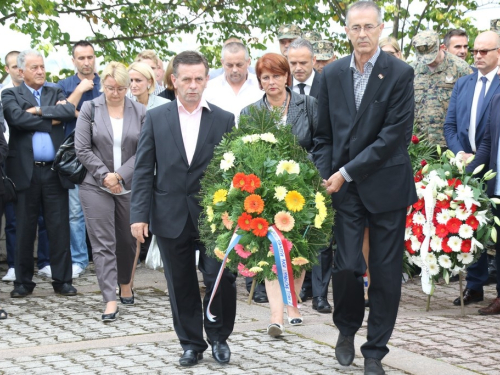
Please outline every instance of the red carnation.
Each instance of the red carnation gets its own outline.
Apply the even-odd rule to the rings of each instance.
[[[441,238],[443,238],[447,236],[449,232],[446,226],[442,224],[438,224],[436,227],[436,235]]]
[[[469,240],[463,240],[461,246],[461,252],[464,253],[469,253],[471,249],[471,240],[467,239]]]
[[[462,182],[457,178],[453,178],[448,180],[448,185],[453,187],[455,188],[459,186],[460,185],[462,185]]]
[[[423,234],[423,226],[421,225],[416,224],[412,226],[412,232],[415,236],[419,236],[419,235]]]
[[[447,230],[451,233],[458,233],[461,225],[462,225],[462,221],[456,218],[450,218],[446,224],[446,226]]]
[[[427,166],[427,164],[426,160],[422,160],[420,164],[421,164],[421,165],[423,168],[426,164]]]
[[[466,219],[465,223],[470,226],[473,230],[477,230],[478,226],[479,226],[479,222],[475,216],[473,214]]]
[[[443,252],[447,253],[451,253],[452,251],[452,250],[448,245],[448,238],[443,238],[441,245]]]
[[[447,209],[450,208],[450,203],[448,199],[443,199],[445,200],[438,200],[436,203],[436,207],[443,209]]]
[[[245,212],[244,211],[238,219],[238,226],[242,229],[246,231],[249,231],[251,228],[252,216],[250,215]]]
[[[418,144],[419,142],[419,138],[415,135],[413,135],[411,140],[413,144]]]
[[[423,198],[422,198],[417,201],[417,202],[413,204],[414,209],[418,211],[422,210],[423,206],[424,208],[425,203]]]

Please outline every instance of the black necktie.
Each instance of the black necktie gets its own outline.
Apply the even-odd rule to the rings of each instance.
[[[300,82],[297,86],[299,87],[299,93],[303,95],[305,95],[305,91],[304,89],[306,85],[307,84],[301,83]]]

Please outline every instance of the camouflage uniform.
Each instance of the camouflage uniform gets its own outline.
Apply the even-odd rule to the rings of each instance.
[[[439,52],[439,38],[436,33],[426,30],[416,35],[412,40],[412,44],[415,49],[417,61],[411,64],[413,66],[415,75],[414,83],[415,95],[415,123],[419,132],[427,137],[431,144],[438,145],[442,147],[446,147],[446,142],[443,132],[443,128],[449,103],[454,85],[459,78],[472,73],[470,66],[463,60],[449,53],[444,52],[444,59],[433,71],[426,65],[434,62]]]
[[[315,31],[309,31],[302,33],[302,39],[304,39],[308,40],[312,44],[322,39],[321,36],[321,34]]]
[[[283,39],[296,39],[300,37],[302,33],[300,27],[290,24],[285,24],[280,26],[277,34],[278,40]]]
[[[330,41],[325,40],[316,41],[313,45],[314,54],[317,60],[329,60],[333,57],[334,53],[334,43]]]

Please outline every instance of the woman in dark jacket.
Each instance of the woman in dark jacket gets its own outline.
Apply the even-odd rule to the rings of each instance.
[[[317,102],[315,98],[295,93],[288,88],[292,83],[292,78],[288,61],[285,57],[274,53],[269,53],[262,56],[256,64],[256,73],[259,84],[265,93],[262,99],[242,110],[241,115],[250,115],[250,107],[274,109],[279,108],[282,114],[282,123],[291,125],[293,134],[297,136],[300,145],[310,153],[313,147],[312,135],[317,125]],[[271,322],[267,329],[268,334],[273,337],[279,336],[284,332],[283,319],[284,304],[278,280],[266,280],[265,285],[271,311]],[[300,312],[296,307],[286,306],[289,325],[300,325],[304,322]],[[294,280],[295,290],[301,290],[305,272],[299,278]]]
[[[315,98],[299,94],[292,91],[289,87],[292,83],[292,77],[287,59],[281,55],[273,53],[267,53],[260,58],[256,65],[256,72],[257,78],[261,87],[265,92],[263,98],[242,110],[241,115],[248,115],[252,106],[259,108],[266,107],[270,109],[275,108],[281,108],[283,123],[292,125],[292,133],[297,136],[300,144],[309,152],[312,150],[313,144],[312,138],[313,132],[317,125],[317,102]]]

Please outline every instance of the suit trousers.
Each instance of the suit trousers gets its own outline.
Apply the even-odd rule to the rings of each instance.
[[[131,194],[114,195],[94,185],[83,183],[80,187],[79,195],[83,210],[88,234],[91,244],[97,279],[102,293],[104,302],[116,301],[116,285],[130,283],[136,252],[136,241],[130,230],[130,200]]]
[[[307,272],[302,287],[311,293],[313,297],[322,297],[327,298],[329,284],[331,279],[332,269],[333,254],[331,245],[321,249],[318,254],[318,264],[314,265],[311,271]]]
[[[183,350],[194,350],[202,353],[208,346],[203,337],[203,327],[211,342],[217,341],[225,342],[233,331],[236,312],[236,276],[225,268],[211,306],[211,313],[216,316],[215,322],[210,322],[204,313],[208,305],[221,264],[220,262],[206,254],[205,246],[199,242],[199,234],[189,215],[180,236],[174,239],[157,236],[157,240],[164,265],[164,271],[167,282],[175,330]],[[199,248],[199,258],[198,269],[201,271],[206,289],[202,305],[195,261],[195,250]]]
[[[50,165],[42,166],[34,166],[30,187],[17,192],[16,215],[16,234],[17,238],[15,260],[16,285],[23,285],[29,290],[33,290],[36,284],[32,280],[34,272],[34,263],[33,250],[37,227],[38,218],[41,206],[43,211],[49,244],[51,272],[52,270],[53,287],[57,289],[64,283],[72,283],[72,269],[69,233],[68,190],[62,187],[57,171],[53,171]]]
[[[369,293],[370,305],[367,342],[360,348],[364,357],[382,359],[388,352],[387,344],[394,328],[398,310],[401,292],[403,251],[404,247],[404,236],[406,209],[374,214],[367,211],[358,194],[356,184],[351,182],[341,204],[337,209],[334,228],[337,247],[334,257],[334,264],[332,275],[334,306],[333,320],[342,335],[351,336],[355,334],[362,325],[365,311],[364,302],[364,291],[363,276],[366,270],[366,266],[362,252],[362,248],[366,219],[370,221],[370,246],[369,263],[371,278]]]

